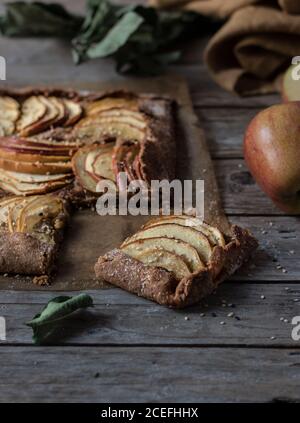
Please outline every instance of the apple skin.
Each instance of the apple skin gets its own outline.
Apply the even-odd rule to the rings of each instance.
[[[250,123],[246,131],[244,141],[244,156],[247,164],[254,178],[262,189],[273,201],[280,209],[287,213],[294,214],[300,214],[300,102],[289,102],[272,106],[258,113]]]

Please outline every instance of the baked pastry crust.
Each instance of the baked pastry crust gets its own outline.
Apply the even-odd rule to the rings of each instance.
[[[15,233],[11,234],[7,233],[0,233],[0,273],[9,273],[33,275],[41,275],[50,273],[53,269],[59,248],[59,245],[62,235],[57,234],[55,242],[51,243],[43,242],[30,234],[22,233]]]
[[[104,280],[125,290],[158,303],[164,305],[176,308],[183,308],[197,303],[203,298],[212,293],[218,286],[222,282],[234,273],[242,264],[248,260],[253,251],[257,248],[258,244],[255,238],[246,230],[234,225],[231,228],[231,235],[224,248],[215,245],[209,264],[206,268],[193,273],[189,276],[178,281],[171,272],[159,267],[148,266],[126,254],[121,249],[115,249],[100,257],[95,265],[95,273],[97,278]],[[222,263],[222,271],[215,277],[215,269],[220,267]]]
[[[25,197],[16,196],[2,199],[0,202],[0,270],[1,273],[10,273],[41,275],[52,272],[59,246],[63,236],[63,230],[69,218],[69,209],[68,205],[64,200],[53,194]]]

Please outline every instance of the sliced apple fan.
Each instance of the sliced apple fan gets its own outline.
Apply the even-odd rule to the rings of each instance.
[[[108,252],[104,256],[100,256],[95,266],[96,277],[106,281],[130,292],[165,305],[179,308],[194,304],[214,291],[222,281],[232,274],[248,259],[250,255],[257,247],[257,242],[248,231],[236,226],[232,226],[230,235],[224,236],[218,228],[203,222],[199,218],[182,215],[183,216],[162,216],[152,219],[135,234],[124,241],[120,248]]]
[[[15,194],[30,195],[34,193],[44,193],[61,188],[70,183],[74,174],[79,185],[85,190],[95,193],[97,184],[100,180],[107,179],[119,185],[118,173],[122,171],[127,174],[128,181],[139,179],[144,179],[141,172],[140,153],[140,144],[150,134],[147,116],[139,111],[137,98],[105,98],[87,103],[84,108],[77,102],[67,99],[52,96],[32,95],[20,104],[15,100],[9,97],[0,96],[0,111],[3,111],[3,122],[0,121],[0,188]],[[65,133],[60,139],[53,131],[46,131],[56,126],[72,126],[71,132]],[[36,175],[49,175],[49,178],[41,178]]]

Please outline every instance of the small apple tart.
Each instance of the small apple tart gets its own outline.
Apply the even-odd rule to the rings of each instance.
[[[257,247],[257,241],[248,231],[236,226],[232,226],[230,237],[226,236],[217,228],[206,223],[195,217],[183,215],[163,216],[151,220],[135,234],[125,240],[119,249],[115,249],[100,257],[95,266],[96,277],[131,292],[164,305],[180,308],[195,304],[215,290],[219,284],[235,272],[250,256]]]

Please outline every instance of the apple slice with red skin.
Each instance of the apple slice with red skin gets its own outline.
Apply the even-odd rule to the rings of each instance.
[[[152,219],[145,224],[142,228],[145,228],[159,224],[172,223],[176,223],[180,225],[192,227],[206,236],[212,246],[218,245],[224,247],[226,243],[224,238],[221,232],[215,227],[213,227],[205,223],[200,219],[195,217],[184,215],[171,215],[167,216],[161,216]]]
[[[131,256],[142,253],[146,250],[153,249],[158,249],[162,251],[166,251],[175,254],[183,259],[189,268],[191,272],[195,272],[205,268],[205,267],[198,254],[195,248],[190,245],[186,242],[175,239],[164,237],[156,237],[154,238],[149,238],[136,240],[128,243],[122,247],[121,246],[122,251]]]
[[[135,160],[139,153],[140,147],[139,143],[133,142],[123,142],[123,143],[115,147],[114,152],[112,158],[112,165],[116,180],[119,180],[118,176],[120,172],[126,172],[129,182],[139,179],[138,175],[136,174],[134,164]]]
[[[32,151],[35,155],[37,151],[53,152],[53,154],[69,155],[72,150],[65,146],[57,146],[49,145],[41,143],[33,142],[29,140],[23,138],[11,137],[0,137],[0,148],[6,148],[17,151],[22,150],[26,151],[24,152]]]
[[[92,164],[93,174],[101,179],[108,179],[112,181],[115,181],[115,176],[112,169],[112,148],[110,151],[106,152],[101,152],[96,155],[94,159]]]
[[[40,151],[28,150],[16,149],[18,150],[13,149],[0,147],[0,158],[16,161],[33,162],[61,162],[70,161],[70,156],[68,155],[64,156],[59,154],[56,154],[57,152],[47,151]]]
[[[83,140],[87,138],[91,139],[94,141],[98,141],[105,137],[116,137],[126,141],[137,141],[141,142],[145,137],[146,130],[137,127],[129,123],[126,119],[121,121],[116,118],[112,119],[108,118],[103,118],[95,116],[90,116],[81,120],[74,128],[73,134],[80,140]]]
[[[19,131],[21,136],[27,136],[44,131],[50,127],[63,123],[67,117],[67,112],[64,103],[59,99],[55,97],[48,97],[40,95],[36,97],[46,108],[46,113],[39,119],[28,125]]]
[[[111,162],[112,151],[114,147],[114,143],[107,144],[97,144],[89,145],[78,150],[72,159],[72,164],[73,170],[79,184],[85,189],[96,194],[97,183],[102,180],[107,178],[103,175],[114,177],[112,170],[109,170],[109,161]],[[105,160],[105,164],[100,165],[103,158]]]
[[[44,183],[52,181],[61,181],[70,179],[70,174],[66,173],[58,174],[47,174],[42,175],[38,174],[32,174],[16,172],[0,169],[0,178],[2,177],[12,181],[13,182],[18,182],[23,183],[21,182],[30,183]]]
[[[67,118],[64,124],[65,127],[74,125],[81,117],[83,112],[82,108],[80,104],[68,99],[62,99],[63,103],[64,103],[67,114]]]
[[[300,118],[300,102],[291,102],[272,106],[262,111],[252,120],[247,129],[244,140],[244,153],[247,164],[254,178],[263,190],[273,201],[279,208],[288,213],[296,214],[300,213],[300,140],[299,136]]]
[[[165,237],[173,239],[177,239],[187,243],[194,247],[198,253],[201,260],[206,264],[209,262],[212,252],[212,248],[206,236],[194,229],[190,227],[179,225],[175,223],[167,223],[160,225],[155,225],[141,230],[129,238],[125,240],[121,247],[123,247],[130,242],[140,239],[150,238],[157,237]]]
[[[87,115],[96,115],[106,110],[115,109],[121,109],[125,108],[127,110],[138,111],[138,103],[137,99],[133,98],[102,98],[104,99],[97,100],[90,103],[86,105],[86,111]]]
[[[20,133],[25,132],[26,128],[31,126],[39,121],[46,115],[47,111],[47,106],[40,100],[39,96],[32,96],[27,98],[22,105],[21,110],[21,115],[17,123],[17,131]]]
[[[163,251],[158,249],[151,249],[135,255],[133,257],[146,265],[154,267],[160,267],[168,271],[173,273],[176,279],[179,280],[191,276],[191,272],[190,272],[188,267],[184,261],[181,257],[173,253],[167,251]]]
[[[39,162],[41,161],[32,162],[18,161],[5,159],[0,157],[0,169],[17,172],[33,174],[47,174],[47,173],[51,174],[68,173],[72,172],[72,168],[71,161],[59,162]]]
[[[41,103],[45,105],[46,109],[46,112],[43,117],[32,124],[21,130],[20,135],[24,136],[28,136],[35,133],[40,132],[41,132],[46,129],[50,125],[55,122],[55,121],[59,114],[59,111],[54,103],[47,98],[41,95],[37,97]]]
[[[10,180],[6,180],[0,172],[0,187],[7,192],[10,192],[16,195],[20,195],[27,196],[37,194],[43,194],[57,190],[62,188],[66,186],[72,182],[73,178],[68,179],[61,181],[52,181],[40,183],[13,182]]]
[[[1,145],[6,146],[16,147],[20,146],[26,148],[31,148],[33,149],[38,148],[43,149],[70,151],[74,149],[79,147],[78,144],[60,141],[55,141],[51,139],[45,138],[46,139],[41,138],[41,135],[34,137],[27,137],[27,138],[15,136],[10,136],[0,137]]]

